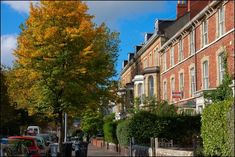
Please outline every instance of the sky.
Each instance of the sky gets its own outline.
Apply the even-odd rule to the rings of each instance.
[[[118,53],[119,56],[116,65],[117,76],[114,77],[114,79],[119,79],[122,66],[122,62],[128,58],[128,53],[132,53],[135,49],[134,46],[143,43],[145,33],[150,33],[154,31],[154,23],[156,19],[176,19],[176,7],[177,1],[163,1],[153,0],[151,1],[86,1],[89,8],[88,13],[95,16],[94,22],[98,24],[105,22],[112,31],[120,32],[120,38],[121,42],[119,46],[120,51]],[[30,1],[1,1],[1,64],[8,66],[12,66],[15,58],[12,54],[13,50],[16,48],[17,44],[16,38],[20,33],[19,25],[25,21],[29,15],[29,11]]]

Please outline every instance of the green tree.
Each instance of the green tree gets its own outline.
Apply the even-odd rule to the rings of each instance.
[[[152,96],[148,97],[143,97],[143,105],[144,103],[143,109],[155,114],[160,117],[167,116],[176,116],[177,114],[177,107],[176,107],[173,105],[168,104],[168,102],[166,101],[158,101],[157,102],[156,97]],[[132,110],[132,113],[137,113],[142,110],[140,110],[140,104],[141,102],[139,97],[135,98],[135,109]]]
[[[81,119],[81,129],[89,136],[95,135],[100,131],[102,130],[103,124],[103,118],[102,114],[98,111],[90,108],[87,108],[83,113]]]
[[[39,111],[55,117],[63,128],[63,112],[69,112],[73,113],[79,109],[83,109],[85,104],[96,104],[94,102],[98,102],[101,96],[107,93],[106,88],[110,83],[110,79],[115,73],[115,63],[117,59],[118,43],[118,33],[112,32],[103,24],[96,26],[92,21],[93,16],[86,13],[88,9],[85,3],[78,1],[40,1],[40,5],[35,6],[31,5],[29,18],[21,26],[21,33],[18,38],[18,46],[15,51],[16,61],[13,69],[11,73],[11,92],[12,99],[16,100],[19,105],[27,107],[31,115],[32,114]],[[62,140],[64,135],[62,128],[61,135]]]

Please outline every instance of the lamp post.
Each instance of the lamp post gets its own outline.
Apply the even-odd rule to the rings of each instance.
[[[67,113],[65,111],[64,120],[64,124],[65,122],[64,129],[64,134],[65,132],[64,137],[64,142],[68,141],[67,140]]]

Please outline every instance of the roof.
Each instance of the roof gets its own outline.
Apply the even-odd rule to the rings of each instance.
[[[120,75],[121,75],[132,65],[134,61],[132,60],[136,59],[143,54],[146,50],[148,48],[153,44],[158,37],[163,37],[167,40],[166,41],[176,34],[178,31],[190,21],[190,13],[186,13],[185,15],[175,20],[171,20],[167,19],[163,20],[156,20],[158,24],[157,25],[158,27],[157,32],[156,32],[152,35],[151,36],[143,46],[142,44],[142,46],[132,59],[129,61],[128,62],[125,66],[121,71]],[[156,23],[155,26],[156,28]]]

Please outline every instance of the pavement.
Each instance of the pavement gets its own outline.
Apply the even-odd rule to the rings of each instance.
[[[109,150],[107,150],[103,148],[98,148],[94,146],[91,144],[89,144],[88,147],[88,152],[87,156],[121,156],[118,152],[114,152]]]
[[[100,156],[115,156],[113,157],[123,156],[121,155],[117,152],[113,152],[109,150],[107,150],[103,148],[98,148],[94,146],[91,144],[89,144],[88,147],[88,152],[87,156],[89,157]],[[75,152],[73,150],[73,156],[75,156]]]

